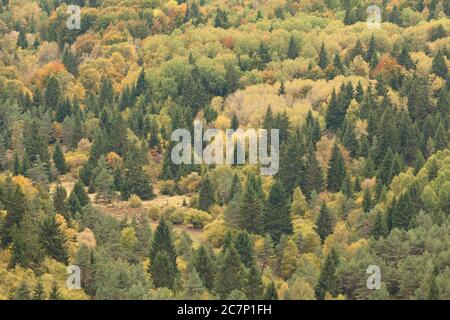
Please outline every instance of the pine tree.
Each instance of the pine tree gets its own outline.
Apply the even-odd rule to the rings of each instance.
[[[215,286],[216,291],[222,299],[226,297],[234,290],[239,290],[243,287],[244,283],[245,271],[244,267],[240,261],[239,255],[235,248],[233,244],[230,244],[223,257],[222,257],[218,267],[217,278]]]
[[[448,135],[445,129],[445,127],[442,120],[439,123],[439,124],[434,135],[433,139],[435,143],[436,150],[442,150],[448,147]]]
[[[261,181],[252,174],[250,174],[247,179],[246,186],[241,200],[239,216],[239,226],[249,232],[254,233],[259,233],[262,228],[262,222],[261,220],[264,209],[264,202],[263,195],[261,187]]]
[[[26,216],[29,210],[27,202],[25,195],[22,191],[21,187],[12,183],[11,177],[7,177],[1,200],[5,209],[7,213],[1,225],[0,224],[1,229],[0,233],[3,247],[5,247],[11,243],[12,239],[12,230],[13,226],[18,226]]]
[[[176,278],[177,278],[179,272],[177,266],[176,257],[177,257],[174,245],[173,245],[171,233],[169,227],[163,218],[156,229],[154,237],[151,245],[149,259],[150,257],[150,264],[149,271],[152,277],[155,287],[166,287],[170,289],[174,287]]]
[[[234,242],[234,246],[240,257],[241,262],[243,263],[246,268],[250,268],[255,262],[255,256],[253,248],[253,244],[247,231],[240,231],[236,236]]]
[[[56,144],[55,149],[53,155],[53,161],[56,167],[60,174],[64,174],[67,173],[68,169],[68,167],[65,161],[65,157],[61,147],[60,144]]]
[[[114,190],[114,179],[107,165],[105,157],[101,156],[98,162],[98,166],[94,175],[93,176],[93,185],[97,193],[96,196],[96,201],[98,202],[102,201],[109,202],[113,199],[115,194],[113,190]]]
[[[42,251],[40,246],[38,232],[35,224],[31,217],[28,215],[19,223],[18,228],[15,224],[10,230],[9,235],[11,236],[12,244],[12,255],[8,267],[13,268],[20,265],[23,268],[30,268],[36,271],[41,262],[43,257]]]
[[[14,300],[31,300],[30,291],[28,286],[26,282],[25,281],[21,281],[13,297]]]
[[[265,42],[261,41],[259,45],[258,54],[258,55],[261,60],[263,67],[269,63],[271,62],[271,58],[267,44]]]
[[[297,58],[299,55],[299,46],[297,41],[293,35],[292,35],[289,41],[288,47],[288,51],[287,56],[288,58],[293,60]]]
[[[327,237],[332,233],[334,228],[334,224],[333,219],[330,212],[325,203],[323,204],[322,204],[318,218],[316,222],[316,231],[320,237],[321,241],[324,242]]]
[[[263,226],[263,232],[270,234],[275,242],[279,241],[282,234],[292,234],[293,228],[290,213],[289,198],[288,200],[287,195],[282,185],[278,180],[272,186],[269,194],[266,207],[262,218]]]
[[[12,170],[13,168],[13,175],[16,176],[20,174],[20,162],[19,155],[17,151],[15,151],[13,157]]]
[[[249,270],[248,270],[246,279],[245,288],[244,290],[247,298],[253,300],[258,300],[262,298],[264,289],[263,290],[263,285],[260,272],[258,270],[255,265],[252,265]]]
[[[106,105],[111,106],[113,101],[114,95],[111,78],[104,76],[101,81],[100,89],[99,93],[98,102],[100,110],[104,110],[103,109]]]
[[[448,75],[448,67],[447,67],[445,59],[444,54],[440,49],[437,54],[434,56],[432,64],[432,72],[440,77],[444,79],[446,79]]]
[[[370,64],[377,59],[377,44],[374,35],[372,35],[372,36],[369,43],[368,48],[366,55],[366,62],[368,62]]]
[[[333,149],[331,158],[329,164],[329,168],[327,176],[327,180],[328,190],[332,192],[338,192],[340,189],[346,176],[346,172],[344,159],[340,151],[337,143],[336,142]]]
[[[76,76],[77,72],[78,65],[76,56],[72,53],[72,51],[69,47],[65,47],[62,56],[62,61],[67,70],[68,71],[72,74]]]
[[[194,267],[189,273],[188,275],[188,279],[185,285],[185,294],[188,299],[198,298],[200,294],[206,291],[205,287],[204,287],[201,279],[197,271],[196,271]]]
[[[318,300],[324,300],[325,296],[327,292],[331,294],[334,298],[339,292],[339,279],[336,273],[336,270],[339,264],[339,259],[336,252],[334,248],[332,249],[326,258],[324,263],[322,266],[319,278],[317,284],[315,288],[315,295]]]
[[[318,63],[319,67],[323,70],[327,67],[329,63],[328,60],[328,54],[323,41],[322,44],[319,54],[319,59]]]
[[[66,190],[63,186],[58,184],[52,197],[53,199],[53,205],[56,213],[62,214],[67,220],[71,217],[68,216],[68,211],[67,194]]]
[[[51,290],[49,298],[49,300],[62,300],[62,298],[59,291],[56,281],[53,281]]]
[[[265,291],[263,300],[278,300],[278,295],[276,287],[274,282],[272,281],[267,287]]]
[[[35,300],[45,300],[45,293],[44,288],[41,281],[39,279],[38,281],[33,292],[33,296],[32,299]]]
[[[47,83],[45,91],[45,105],[48,110],[56,110],[56,108],[61,98],[62,100],[61,90],[59,82],[54,76],[50,76],[47,81]]]
[[[46,255],[62,263],[67,264],[69,256],[68,255],[68,248],[66,235],[60,230],[60,224],[56,220],[54,216],[49,216],[44,219],[39,233],[40,243]]]
[[[302,184],[302,189],[305,193],[308,198],[314,190],[317,192],[321,192],[323,188],[324,181],[323,177],[322,170],[318,162],[313,144],[310,142],[307,148],[306,160],[305,165],[305,173],[304,180]]]
[[[17,42],[17,46],[22,49],[27,49],[29,45],[29,44],[26,38],[26,33],[24,29],[25,28],[20,28],[19,33],[18,39]]]
[[[193,266],[197,271],[204,286],[209,290],[213,290],[214,286],[215,278],[215,264],[210,252],[202,245],[194,252],[193,258]]]
[[[378,213],[377,211],[375,219],[371,232],[371,236],[376,240],[383,236],[384,232],[383,231],[383,226],[382,215],[379,211]]]
[[[79,179],[75,184],[69,198],[75,197],[78,201],[81,206],[82,207],[86,206],[90,201],[88,196],[82,183]]]
[[[206,174],[203,178],[200,189],[199,196],[199,204],[198,208],[204,211],[208,211],[211,206],[215,203],[216,196],[215,195],[215,189],[212,184],[210,180],[208,175]]]
[[[86,245],[87,244],[82,243],[77,251],[74,264],[80,267],[81,275],[82,273],[81,282],[81,286],[86,293],[90,295],[95,295],[95,282],[94,278],[95,274],[95,261],[94,259],[93,250]]]
[[[325,116],[326,128],[332,132],[337,132],[338,130],[341,126],[345,116],[345,112],[343,110],[342,106],[338,101],[337,97],[336,92],[334,89],[328,106],[327,111]]]
[[[36,118],[34,118],[29,125],[29,129],[24,132],[24,141],[28,164],[33,162],[39,159],[47,164],[49,161],[49,157],[47,145],[48,139],[43,129]],[[24,166],[24,161],[22,161],[22,166]],[[24,171],[24,168],[21,169]]]
[[[363,202],[363,206],[364,212],[368,212],[371,210],[372,206],[372,197],[369,188],[366,188],[364,191]]]

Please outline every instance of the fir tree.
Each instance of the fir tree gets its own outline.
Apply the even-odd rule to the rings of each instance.
[[[54,76],[50,76],[47,81],[47,83],[45,91],[45,106],[50,110],[56,110],[58,103],[62,97],[61,96],[61,90],[59,82]]]
[[[174,287],[176,278],[177,278],[179,272],[177,266],[176,257],[177,257],[174,245],[173,245],[171,233],[169,227],[163,218],[156,229],[154,237],[151,245],[149,259],[150,257],[150,264],[149,271],[152,276],[153,282],[156,287],[166,287],[170,289]]]
[[[55,165],[60,174],[64,174],[67,173],[68,169],[67,165],[65,161],[65,157],[61,147],[60,144],[56,144],[55,149],[53,155],[53,161]]]
[[[319,59],[318,63],[319,67],[323,70],[327,67],[329,63],[328,60],[328,54],[323,41],[322,44],[319,54]]]
[[[333,232],[334,224],[333,219],[330,212],[326,205],[327,204],[322,204],[318,218],[316,222],[316,231],[320,237],[322,244],[326,238]]]
[[[328,190],[332,192],[338,192],[342,185],[346,175],[346,172],[344,159],[340,151],[337,142],[333,148],[332,155],[329,163],[329,167],[327,177],[327,182]]]
[[[334,248],[332,249],[326,258],[322,266],[319,278],[317,284],[315,288],[315,295],[318,300],[324,300],[327,292],[331,294],[333,297],[337,296],[339,288],[339,279],[336,272],[339,263],[339,259],[336,252]]]
[[[216,197],[215,196],[215,190],[207,174],[206,174],[203,179],[201,185],[199,195],[199,209],[204,211],[208,211],[209,209],[215,202]]]
[[[239,216],[239,226],[244,229],[252,233],[259,233],[262,228],[262,222],[261,220],[264,209],[264,202],[263,195],[261,187],[261,182],[252,174],[250,174],[247,179],[246,186],[241,200]]]
[[[448,69],[443,52],[440,49],[437,54],[434,56],[432,64],[432,72],[438,76],[444,79],[446,79],[448,75]]]
[[[13,299],[16,300],[31,300],[31,297],[29,288],[26,282],[25,281],[21,281],[14,294]]]
[[[75,184],[71,193],[70,198],[74,196],[78,201],[81,206],[82,207],[86,206],[89,202],[90,201],[88,196],[83,185],[79,179]]]
[[[338,102],[336,92],[337,91],[333,90],[332,94],[327,110],[325,118],[326,126],[326,128],[332,132],[337,132],[338,130],[341,126],[345,116],[345,113],[342,108],[342,105]]]
[[[32,299],[35,300],[45,300],[45,293],[43,285],[41,281],[39,279],[38,281],[33,292],[33,296]]]
[[[49,300],[62,300],[62,298],[59,291],[58,286],[56,282],[57,281],[53,281],[50,293]]]
[[[264,295],[263,300],[278,300],[278,295],[276,287],[274,282],[272,281],[266,288]]]
[[[72,74],[76,76],[77,72],[78,65],[76,57],[72,52],[69,47],[65,47],[62,56],[62,61],[67,70],[68,71]]]
[[[292,35],[289,41],[288,47],[288,51],[287,56],[288,58],[293,60],[297,58],[299,55],[299,46],[297,41],[295,37]]]
[[[364,212],[368,212],[371,210],[372,206],[372,197],[369,188],[366,188],[364,191],[363,202],[363,206]]]
[[[377,211],[374,223],[371,230],[371,236],[376,240],[383,236],[384,232],[383,231],[383,226],[382,215],[379,211],[378,213]]]
[[[20,162],[19,155],[17,151],[15,151],[13,157],[12,170],[13,168],[13,175],[16,176],[20,174]]]
[[[68,211],[67,194],[66,190],[62,185],[58,184],[52,197],[53,199],[53,205],[56,213],[62,214],[66,219],[71,218],[67,215]]]
[[[258,270],[255,265],[252,265],[249,270],[248,270],[246,279],[245,288],[244,290],[247,298],[253,300],[258,300],[262,298],[264,289],[263,290],[263,285],[260,272]]]
[[[245,271],[244,267],[240,261],[238,253],[235,248],[233,244],[230,244],[223,257],[222,257],[218,267],[217,278],[215,286],[216,291],[222,299],[226,297],[234,290],[239,290],[243,287],[244,283]]]
[[[56,220],[54,216],[47,216],[44,220],[41,226],[39,237],[40,239],[40,243],[46,255],[62,263],[67,264],[68,260],[68,252],[67,239],[64,233],[60,230],[60,224]]]
[[[25,28],[20,28],[19,33],[18,39],[17,42],[17,46],[22,49],[27,49],[29,45],[29,44],[26,38],[26,33],[24,29]]]
[[[193,266],[198,273],[201,280],[203,284],[208,290],[212,290],[214,288],[215,276],[215,264],[210,252],[202,245],[194,252],[193,258]]]
[[[263,222],[263,232],[270,234],[275,242],[278,242],[282,234],[290,234],[293,232],[293,228],[290,213],[289,198],[288,200],[287,195],[282,185],[278,180],[272,186],[268,198],[266,208],[265,208],[262,220]]]
[[[249,268],[254,264],[255,260],[255,256],[253,248],[253,244],[247,231],[240,231],[236,236],[234,242],[233,242],[236,250],[238,253],[240,257],[241,262],[243,263],[246,268]]]

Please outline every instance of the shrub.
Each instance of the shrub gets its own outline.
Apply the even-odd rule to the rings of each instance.
[[[195,209],[188,209],[187,213],[186,214],[186,222],[192,224],[194,228],[200,229],[204,227],[208,222],[212,221],[212,216],[208,213],[207,212]]]
[[[166,180],[160,182],[160,186],[161,194],[166,195],[172,195],[176,194],[176,183],[172,180]]]
[[[148,210],[148,215],[151,220],[156,221],[160,218],[161,214],[161,209],[155,206],[151,206]]]
[[[133,195],[130,196],[129,202],[129,206],[132,208],[138,208],[142,206],[142,202],[139,196],[133,194]]]
[[[174,224],[183,224],[183,223],[185,220],[185,212],[183,209],[179,208],[178,208],[171,213],[169,217],[170,221]]]

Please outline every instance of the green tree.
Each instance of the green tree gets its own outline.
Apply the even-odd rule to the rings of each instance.
[[[78,201],[81,207],[83,207],[87,205],[90,201],[88,196],[82,183],[79,179],[75,184],[69,198],[70,201],[70,198],[75,197]]]
[[[334,248],[333,248],[327,256],[321,268],[320,275],[317,284],[315,288],[315,295],[318,300],[324,300],[325,296],[327,292],[331,294],[334,298],[339,292],[339,279],[336,270],[339,264],[339,259],[336,252]]]
[[[247,274],[245,285],[245,289],[244,290],[247,298],[253,300],[258,300],[262,298],[264,290],[260,272],[258,270],[255,265],[252,265],[248,271]]]
[[[240,261],[244,264],[245,267],[249,268],[254,264],[255,260],[253,246],[253,244],[247,231],[239,231],[234,240],[234,246],[240,257]]]
[[[213,258],[210,253],[202,244],[194,253],[193,258],[193,266],[198,273],[203,284],[208,290],[212,290],[214,288],[215,276],[215,263]]]
[[[319,215],[316,222],[316,231],[319,235],[322,242],[333,232],[334,224],[333,218],[327,207],[325,203],[321,205],[321,207]]]
[[[278,300],[278,295],[276,287],[274,282],[272,281],[266,288],[263,299],[266,300]]]
[[[53,281],[50,293],[49,300],[62,300],[62,298],[59,291],[58,286],[56,282],[57,281]]]
[[[32,299],[35,300],[45,300],[45,293],[43,285],[41,281],[39,279],[38,281],[33,292],[33,296]]]
[[[444,79],[446,79],[448,75],[448,68],[445,59],[444,53],[440,50],[436,53],[436,54],[433,59],[432,66],[432,72],[440,77]]]
[[[338,192],[342,185],[346,176],[346,171],[344,159],[341,153],[337,143],[336,143],[333,148],[328,170],[327,179],[328,190],[332,192]]]
[[[50,76],[47,81],[47,83],[45,91],[45,106],[46,106],[48,110],[56,110],[58,103],[62,97],[61,92],[61,90],[59,82],[54,76]]]
[[[61,147],[60,144],[56,144],[55,149],[53,155],[53,161],[55,165],[55,166],[60,174],[64,174],[68,172],[68,167],[65,161],[65,157]]]
[[[19,48],[26,49],[29,47],[29,44],[26,38],[26,33],[24,29],[25,28],[20,28],[19,33],[18,39],[17,41],[17,45]]]
[[[62,214],[66,219],[70,218],[68,215],[68,211],[67,194],[66,190],[62,185],[58,184],[52,197],[53,199],[53,205],[56,213]]]
[[[21,281],[14,294],[13,299],[16,300],[31,300],[31,297],[29,288],[26,282],[25,281]]]
[[[241,200],[239,216],[239,226],[249,232],[254,233],[259,233],[262,228],[262,221],[261,221],[264,210],[264,205],[263,192],[261,186],[261,181],[254,176],[256,175],[250,174],[247,178],[246,186]]]
[[[297,41],[295,37],[293,36],[291,36],[288,46],[288,52],[287,54],[288,58],[293,60],[297,58],[299,55],[299,46]]]
[[[319,67],[323,70],[327,67],[329,63],[327,50],[326,50],[324,42],[322,42],[322,45],[319,54],[319,59],[318,63]]]
[[[264,211],[262,219],[264,232],[270,234],[275,242],[278,242],[282,234],[292,234],[293,228],[290,213],[290,209],[289,200],[285,191],[282,185],[278,180],[272,186],[268,197],[267,204]]]
[[[240,260],[239,255],[235,248],[233,244],[230,244],[224,255],[219,263],[215,288],[217,292],[222,299],[226,297],[234,290],[239,290],[243,287],[244,283],[245,273],[245,269]]]
[[[60,224],[56,220],[54,216],[48,216],[44,218],[39,233],[40,243],[46,255],[62,263],[67,264],[69,259],[68,252],[68,247],[67,240],[66,236],[61,229]]]
[[[207,174],[205,174],[202,180],[202,181],[199,193],[199,204],[198,208],[204,211],[208,211],[211,206],[215,203],[216,196],[215,195],[215,189],[212,184]]]

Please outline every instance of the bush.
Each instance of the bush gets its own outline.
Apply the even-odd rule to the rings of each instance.
[[[181,177],[179,182],[178,183],[178,188],[182,194],[187,194],[192,193],[196,191],[200,188],[201,180],[201,178],[197,172],[194,172],[186,176]]]
[[[151,206],[148,210],[148,215],[151,220],[156,221],[160,218],[161,214],[161,209],[155,206]]]
[[[160,182],[160,186],[161,194],[166,195],[172,195],[176,194],[176,183],[172,180],[166,180]]]
[[[174,224],[183,224],[185,220],[185,213],[184,209],[178,208],[171,213],[169,217],[170,221]]]
[[[138,208],[142,206],[142,202],[139,196],[138,196],[134,194],[130,196],[129,202],[129,206],[132,208]]]
[[[212,221],[212,216],[208,213],[207,212],[195,209],[188,209],[187,213],[186,214],[186,222],[192,224],[194,228],[200,229],[204,227],[205,225],[211,221]]]

